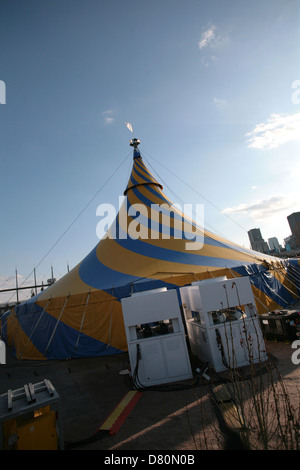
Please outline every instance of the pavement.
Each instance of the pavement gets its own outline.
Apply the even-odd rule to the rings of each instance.
[[[118,355],[59,361],[31,361],[15,359],[8,348],[7,353],[7,363],[0,366],[0,394],[6,393],[9,389],[15,390],[29,383],[37,383],[46,379],[50,380],[60,397],[61,405],[60,422],[62,427],[65,450],[100,450],[108,452],[110,456],[130,451],[158,452],[167,451],[186,453],[202,450],[224,450],[224,442],[221,435],[216,432],[218,425],[211,403],[208,382],[203,378],[195,385],[194,379],[180,383],[181,389],[176,389],[171,384],[162,391],[151,390],[142,391],[138,400],[122,420],[119,429],[113,434],[99,430],[106,419],[132,388],[128,375],[122,373],[130,367],[127,353]],[[293,363],[291,359],[294,350],[290,343],[268,341],[266,345],[269,353],[286,383],[291,396],[291,400],[299,403],[300,365]],[[296,356],[300,359],[300,353]]]

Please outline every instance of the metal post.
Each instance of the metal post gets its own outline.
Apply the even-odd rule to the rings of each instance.
[[[36,274],[36,270],[34,266],[34,276],[35,290],[35,295],[37,295],[37,289]]]
[[[15,271],[16,277],[16,289],[17,299],[17,303],[19,303],[18,287],[17,270],[17,268]]]

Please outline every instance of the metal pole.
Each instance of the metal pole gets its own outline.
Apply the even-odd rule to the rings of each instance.
[[[36,277],[36,270],[34,266],[34,276],[35,290],[35,295],[37,295],[37,289],[36,284],[37,286]]]
[[[17,303],[19,303],[18,287],[17,270],[17,268],[15,271],[16,277],[16,289],[17,299]]]
[[[40,285],[26,286],[22,287],[18,287],[18,291],[21,290],[31,289],[41,287],[45,287],[43,283]],[[0,289],[0,293],[4,292],[15,291],[16,291],[16,288],[9,288],[7,289]]]

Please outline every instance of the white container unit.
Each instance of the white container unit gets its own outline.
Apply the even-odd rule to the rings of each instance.
[[[175,290],[147,293],[143,295],[135,295],[121,300],[131,369],[133,374],[138,364],[138,381],[143,386],[149,386],[178,381],[192,378],[192,372],[187,347],[184,328],[177,294]]]
[[[187,328],[191,352],[201,360],[210,364],[218,372],[233,368],[244,366],[261,361],[263,362],[267,359],[267,355],[249,277],[242,277],[233,279],[217,279],[213,282],[199,281],[190,286],[180,288],[180,292]]]
[[[6,364],[6,347],[5,343],[1,340],[0,341],[0,364]]]

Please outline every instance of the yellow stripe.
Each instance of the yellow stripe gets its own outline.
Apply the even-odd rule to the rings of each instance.
[[[155,177],[149,170],[144,163],[143,159],[142,161],[141,159],[139,162],[143,168],[142,170],[140,167],[136,162],[136,161],[134,162],[133,169],[135,169],[140,172],[140,173],[145,175],[145,177],[149,177],[156,181],[158,180]]]
[[[51,297],[65,297],[70,294],[70,295],[79,294],[81,293],[86,294],[91,289],[89,285],[82,281],[79,275],[79,268],[81,263],[80,263],[61,278],[55,282],[52,286],[48,287],[43,293],[41,293],[38,300],[40,301],[49,299]]]
[[[133,177],[136,182],[137,183],[132,183],[132,181],[131,180],[131,184],[148,184],[151,182],[158,185],[159,183],[149,175],[148,175],[145,177],[141,176],[138,174],[136,172],[135,168],[133,168],[131,176],[131,178]],[[139,173],[141,173],[139,169],[138,168]]]
[[[103,430],[110,430],[113,425],[118,418],[130,402],[137,392],[138,391],[129,391],[122,400],[117,406],[106,420],[101,426],[100,429]]]
[[[231,246],[226,249],[231,249],[239,250],[241,246],[218,235],[204,228],[204,235],[215,240],[220,242],[226,245],[230,244]],[[195,222],[189,217],[175,207],[173,205],[172,201],[166,197],[164,193],[158,189],[157,189],[166,200],[169,201],[170,211],[174,210],[177,214],[185,219],[193,228],[189,230],[185,227],[188,233],[194,233],[194,228]],[[150,200],[151,200],[151,204],[156,204],[160,205],[162,202],[159,196],[155,196],[149,192],[147,186],[143,186],[140,190],[141,193]],[[247,261],[250,257],[253,262],[262,261],[265,259],[275,260],[275,258],[265,254],[263,256],[259,253],[255,252],[251,253],[251,249],[248,255],[246,252]],[[127,197],[131,205],[138,204],[144,204],[140,198],[136,194],[128,193]],[[169,224],[172,228],[174,225],[173,219],[170,219]],[[201,229],[196,231],[200,234],[203,234]],[[126,230],[126,228],[122,226],[123,230]],[[167,248],[172,249],[170,246]]]

